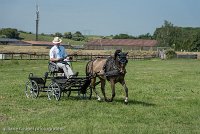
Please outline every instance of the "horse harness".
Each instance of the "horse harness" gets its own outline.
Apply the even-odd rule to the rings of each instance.
[[[116,76],[120,74],[120,70],[118,66],[116,64],[114,59],[112,58],[114,57],[109,56],[111,57],[108,57],[104,66],[103,65],[103,70],[105,73],[106,78],[113,76]]]

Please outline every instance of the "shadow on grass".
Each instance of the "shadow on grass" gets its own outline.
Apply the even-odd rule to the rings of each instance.
[[[65,100],[63,101],[70,99],[70,100],[74,100],[78,101],[85,100],[97,101],[96,98],[97,97],[91,97],[91,99],[80,97],[82,96],[75,95],[75,96],[73,95],[69,97],[68,98],[65,94],[64,97],[62,93],[61,100]],[[156,104],[148,102],[141,101],[135,100],[133,100],[129,99],[128,105],[141,105],[147,107],[156,106]],[[115,104],[113,103],[117,104],[114,102],[120,103],[124,103],[124,100],[122,99],[114,99],[113,102],[107,102],[103,100],[101,102],[109,103],[112,104],[112,103]],[[37,96],[40,97],[42,97],[40,98],[47,97],[48,99],[47,95],[42,94],[42,95]]]
[[[152,106],[156,106],[156,104],[142,101],[134,100],[129,99],[128,104],[129,105],[140,105],[148,107]],[[113,101],[119,102],[120,104],[120,102],[123,103],[124,103],[124,100],[120,99],[114,99]],[[112,102],[111,101],[111,103],[112,103]]]
[[[129,104],[137,105],[148,106],[156,106],[156,104],[151,103],[142,101],[134,100],[129,100]]]

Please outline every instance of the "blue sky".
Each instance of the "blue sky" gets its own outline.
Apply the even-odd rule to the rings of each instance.
[[[39,33],[45,33],[49,34],[57,32],[63,33],[66,32],[74,32],[79,31],[87,35],[104,35],[102,36],[113,35],[124,33],[129,34],[135,36],[148,33],[153,34],[153,33],[157,27],[161,27],[164,23],[164,19],[165,20],[169,21],[176,26],[189,27],[200,27],[200,0],[0,0],[0,28],[6,28],[10,27],[29,32],[35,33],[36,3],[40,4],[39,5],[40,16],[39,27]]]

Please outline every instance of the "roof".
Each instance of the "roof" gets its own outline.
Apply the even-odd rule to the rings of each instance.
[[[113,46],[111,45],[118,46],[123,46],[121,45],[128,46],[146,46],[151,47],[156,46],[158,42],[156,40],[144,39],[99,39],[97,40],[93,40],[88,42],[86,45],[90,46],[94,45],[109,46]]]

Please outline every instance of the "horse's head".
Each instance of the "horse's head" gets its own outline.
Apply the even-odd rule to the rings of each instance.
[[[125,74],[126,72],[126,71],[125,67],[128,62],[127,55],[128,53],[121,52],[117,54],[116,59],[116,60],[118,63],[120,71],[120,73]]]

